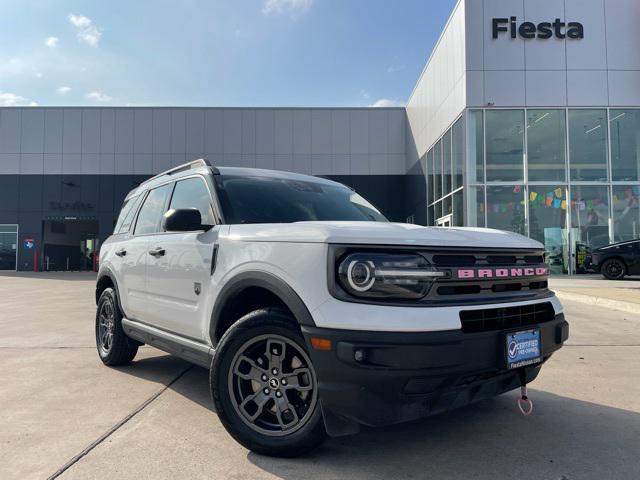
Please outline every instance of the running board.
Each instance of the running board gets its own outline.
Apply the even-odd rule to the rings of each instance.
[[[209,369],[213,358],[214,349],[208,345],[144,324],[124,318],[122,318],[122,327],[127,336],[144,343],[152,346],[202,367]]]

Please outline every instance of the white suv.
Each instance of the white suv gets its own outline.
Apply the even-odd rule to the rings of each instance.
[[[96,291],[97,309],[95,331],[99,356],[107,366],[130,363],[142,343],[152,345],[210,370],[210,388],[220,420],[234,438],[249,449],[268,455],[289,456],[301,454],[320,444],[328,434],[335,436],[357,432],[361,424],[376,426],[408,421],[500,394],[533,381],[543,364],[569,337],[560,302],[548,288],[542,245],[525,237],[502,231],[468,228],[431,228],[388,222],[379,211],[351,189],[334,182],[305,175],[253,169],[213,167],[199,159],[151,178],[128,194],[113,233],[102,245]]]

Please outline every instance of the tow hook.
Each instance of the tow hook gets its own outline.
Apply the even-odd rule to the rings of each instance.
[[[521,397],[517,399],[517,406],[520,411],[524,416],[528,416],[532,414],[533,410],[533,404],[532,400],[528,397],[527,390],[525,372],[523,368],[520,372],[521,393]]]

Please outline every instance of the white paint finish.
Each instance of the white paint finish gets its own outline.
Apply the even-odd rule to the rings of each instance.
[[[293,153],[293,110],[276,110],[274,115],[275,129],[275,154],[289,154]]]
[[[350,173],[353,175],[369,175],[370,171],[369,160],[369,154],[352,154],[350,162]]]
[[[525,74],[523,70],[518,70],[514,71],[484,71],[484,96],[487,103],[491,102],[497,106],[521,106],[525,105]]]
[[[153,110],[149,109],[136,109],[134,112],[134,148],[133,152],[136,154],[149,154],[153,152]]]
[[[81,109],[63,109],[63,153],[81,153],[81,142],[82,114]]]
[[[205,150],[209,155],[214,154],[220,154],[224,151],[223,147],[224,125],[223,111],[219,109],[207,109],[205,112],[205,131],[204,135],[205,139]]]
[[[133,154],[133,174],[150,174],[153,170],[153,154],[145,153],[141,154]]]
[[[96,153],[83,153],[81,160],[81,171],[77,173],[95,175],[100,174],[100,154]]]
[[[311,110],[293,110],[293,154],[311,154],[311,131],[312,127],[311,122]]]
[[[184,154],[186,151],[186,113],[184,109],[171,109],[171,148],[170,153],[175,154]]]
[[[56,174],[58,175],[62,173],[62,154],[58,153],[44,153],[43,158],[43,174]],[[112,171],[108,173],[113,173]]]
[[[335,175],[350,175],[351,162],[350,155],[346,154],[336,154],[332,156],[332,173]]]
[[[326,109],[319,110],[312,110],[311,115],[312,134],[311,137],[311,154],[329,154],[332,150],[332,124],[331,126],[332,116],[331,111]]]
[[[255,154],[255,148],[256,137],[255,132],[255,110],[248,109],[246,110],[242,110],[241,119],[241,142],[242,140],[241,151],[244,154]]]
[[[29,153],[22,153],[20,157],[19,174],[44,174],[44,159],[42,153],[37,154]]]
[[[81,173],[82,169],[82,155],[78,153],[63,153],[62,158],[62,174],[77,174]]]
[[[44,136],[45,110],[40,108],[25,108],[22,112],[21,129],[22,130],[20,152],[23,153],[43,153],[44,149]]]
[[[332,166],[332,156],[328,154],[312,154],[312,169],[311,173],[314,175],[329,175],[333,173]]]
[[[261,109],[256,111],[256,154],[271,154],[272,158],[275,151],[275,111],[272,109]]]
[[[331,112],[332,119],[331,126],[332,146],[331,153],[336,154],[348,154],[350,151],[350,115],[349,110],[343,109],[338,109]]]
[[[0,153],[20,153],[21,117],[22,109],[14,108],[12,109],[2,109],[0,112]]]
[[[369,141],[368,136],[369,132],[368,121],[369,119],[367,110],[359,109],[350,111],[350,154],[364,154],[368,153],[368,145]]]
[[[4,174],[16,174],[20,173],[20,154],[14,153],[0,153],[0,171]]]
[[[100,109],[101,116],[100,119],[100,153],[108,153],[112,154],[115,153],[115,111],[112,109]]]
[[[133,154],[134,123],[134,109],[115,109],[115,154]]]
[[[115,156],[115,173],[120,175],[125,174],[133,174],[133,154],[129,153],[128,154],[116,153]]]
[[[543,40],[538,39],[518,40],[524,44],[525,52],[525,68],[528,70],[566,70],[565,40],[553,36],[549,39]],[[524,17],[519,19],[519,24],[524,20],[531,22],[537,25],[541,22],[553,22],[556,18],[565,19],[563,0],[524,0]],[[573,21],[569,17],[566,21]],[[570,43],[575,40],[569,40]]]
[[[486,105],[484,98],[484,72],[482,71],[472,70],[474,71],[467,71],[465,75],[466,95],[466,104],[470,107],[482,107]]]
[[[368,152],[371,154],[384,154],[388,153],[389,139],[388,114],[387,110],[373,109],[368,111]]]
[[[225,109],[223,112],[223,130],[224,134],[223,143],[223,150],[225,154],[241,153],[242,141],[242,113],[240,110],[230,109]]]
[[[616,0],[605,2],[606,37],[609,47],[607,51],[608,69],[640,70],[640,3],[636,0]]]
[[[464,46],[465,50],[465,64],[467,70],[482,70],[484,67],[484,53],[483,49],[484,45],[484,29],[487,28],[483,11],[483,0],[468,0],[464,2],[464,28],[465,42]]]
[[[603,70],[593,71],[583,71],[569,70],[567,73],[567,100],[568,106],[592,106],[607,105],[608,101],[608,91],[607,72]]]
[[[611,106],[640,106],[640,70],[623,71],[613,70],[608,70],[609,101]],[[640,44],[637,49],[640,50]]]
[[[256,154],[256,160],[255,164],[256,168],[267,169],[275,169],[275,159],[273,154]]]
[[[565,0],[566,18],[578,20],[583,24],[585,33],[584,38],[577,41],[567,41],[566,45],[567,55],[567,69],[572,70],[591,70],[607,68],[604,12],[604,0]],[[608,48],[616,48],[613,44]]]
[[[205,121],[204,110],[198,109],[188,109],[186,112],[186,131],[185,150],[187,154],[191,154],[195,157],[199,158],[203,156],[205,151],[205,142],[204,137]]]
[[[115,154],[111,153],[103,153],[99,155],[99,169],[100,169],[99,173],[102,174],[111,175],[115,174]]]
[[[91,108],[86,108],[82,110],[82,125],[81,129],[82,141],[82,153],[100,153],[100,134],[101,114],[99,109]]]
[[[484,68],[487,70],[521,70],[525,68],[524,55],[524,42],[521,38],[512,39],[508,33],[501,34],[496,40],[492,38],[491,18],[508,18],[515,15],[521,21],[524,17],[524,9],[523,0],[484,0],[484,17],[485,21],[484,34]]]
[[[562,70],[543,71],[539,70],[529,70],[525,72],[526,78],[526,106],[546,106],[557,107],[566,106],[567,102],[566,79],[566,71]]]
[[[62,153],[62,140],[63,118],[63,109],[52,109],[46,108],[45,111],[44,147],[44,153]],[[1,116],[4,113],[0,113]]]

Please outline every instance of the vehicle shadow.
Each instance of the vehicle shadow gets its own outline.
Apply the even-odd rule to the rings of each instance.
[[[355,478],[372,479],[408,478],[541,479],[623,479],[640,478],[640,413],[574,399],[531,388],[529,392],[535,404],[534,414],[524,418],[515,407],[516,392],[416,422],[382,428],[364,428],[359,435],[330,439],[317,450],[302,458],[288,459],[269,458],[250,452],[246,455],[250,462],[267,473],[287,480]],[[136,361],[131,368],[122,368],[122,372],[161,383],[160,372],[170,369],[183,374],[168,386],[171,390],[207,409],[214,412],[208,386],[208,371],[171,356],[161,354]]]

